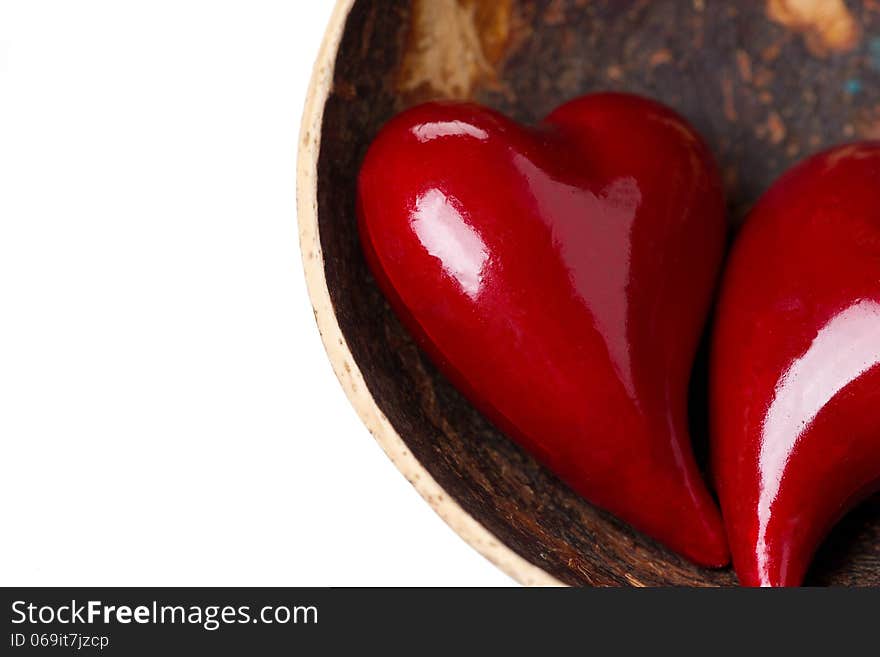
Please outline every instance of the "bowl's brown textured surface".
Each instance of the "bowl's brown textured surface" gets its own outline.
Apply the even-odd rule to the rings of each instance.
[[[458,505],[506,547],[548,574],[567,584],[704,585],[736,583],[732,572],[700,570],[582,500],[496,430],[436,371],[400,326],[371,279],[359,247],[355,214],[355,182],[361,159],[375,134],[392,114],[413,103],[432,98],[473,98],[530,123],[573,96],[604,89],[624,90],[655,97],[680,111],[708,138],[724,173],[733,225],[739,224],[747,209],[788,165],[824,147],[851,139],[880,137],[880,3],[833,0],[778,0],[746,2],[722,0],[357,0],[341,25],[342,33],[319,139],[309,135],[317,152],[317,224],[321,252],[323,272],[336,322],[372,400],[420,464]],[[814,584],[880,584],[880,503],[875,498],[845,519],[819,553],[807,582]],[[706,456],[704,368],[698,364],[692,388],[695,450]]]

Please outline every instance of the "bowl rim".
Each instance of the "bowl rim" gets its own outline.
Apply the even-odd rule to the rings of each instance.
[[[297,163],[297,206],[300,246],[308,292],[322,341],[334,371],[345,393],[364,424],[397,468],[442,519],[465,541],[492,563],[519,583],[531,586],[564,586],[562,582],[513,551],[459,505],[439,484],[411,452],[370,393],[337,321],[326,280],[319,233],[317,193],[317,168],[321,145],[321,133],[325,106],[332,88],[336,58],[349,14],[356,0],[337,0],[322,42],[312,73],[300,129]]]

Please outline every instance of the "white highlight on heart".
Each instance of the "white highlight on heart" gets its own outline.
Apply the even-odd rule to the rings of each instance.
[[[861,300],[835,315],[817,334],[807,351],[790,366],[777,383],[774,397],[763,423],[759,461],[761,484],[758,509],[759,521],[758,544],[758,559],[760,575],[764,577],[769,565],[766,542],[766,535],[772,512],[772,506],[778,495],[787,464],[799,440],[821,411],[841,390],[880,362],[880,303],[870,300]]]
[[[454,120],[456,121],[441,121],[421,124],[414,126],[411,130],[412,133],[422,144],[439,138],[453,136],[468,136],[483,141],[488,140],[488,133],[482,129],[462,121]]]
[[[440,189],[432,189],[419,196],[416,202],[416,208],[411,217],[411,225],[418,238],[429,254],[439,259],[445,272],[457,281],[465,293],[472,299],[476,299],[480,292],[484,267],[489,257],[487,247],[475,229],[464,221],[461,213],[447,196]]]

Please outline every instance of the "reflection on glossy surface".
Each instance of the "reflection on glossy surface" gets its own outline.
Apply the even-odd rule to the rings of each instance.
[[[540,216],[548,219],[550,231],[569,276],[571,286],[582,301],[590,306],[596,328],[603,337],[614,365],[631,398],[637,402],[627,328],[629,317],[627,289],[629,285],[632,254],[632,227],[642,198],[637,182],[632,176],[611,181],[600,194],[555,180],[526,158],[516,154],[514,163],[533,193]],[[596,231],[603,236],[598,241],[592,232],[583,231],[583,219],[585,215],[590,217]]]
[[[361,171],[358,198],[360,233],[369,266],[398,316],[439,368],[492,422],[585,497],[699,563],[718,567],[729,559],[720,518],[691,455],[687,425],[687,387],[695,348],[704,322],[722,254],[725,226],[720,184],[712,159],[701,140],[681,118],[658,104],[631,96],[609,94],[582,98],[557,109],[539,128],[524,128],[494,112],[473,105],[430,104],[407,111],[386,126],[371,147]]]
[[[770,586],[799,585],[818,545],[841,514],[876,488],[880,478],[880,265],[880,210],[876,203],[876,188],[880,173],[880,144],[862,144],[840,147],[810,159],[779,180],[755,208],[735,246],[727,271],[718,309],[713,349],[712,386],[713,464],[737,573],[744,584]]]
[[[443,266],[444,271],[458,282],[464,292],[474,300],[479,295],[483,268],[488,258],[487,248],[474,228],[468,225],[452,201],[445,196],[443,192],[437,189],[431,189],[418,197],[411,221],[413,229],[421,243],[429,254],[439,259]]]
[[[481,141],[488,140],[488,133],[484,130],[463,121],[453,120],[455,121],[442,121],[421,123],[412,128],[412,133],[421,143],[425,143],[435,139],[446,137],[471,137]]]
[[[800,437],[807,432],[819,412],[844,388],[880,362],[880,304],[872,301],[861,301],[844,310],[821,328],[806,353],[794,361],[776,386],[775,396],[764,421],[759,460],[761,479],[758,507],[759,528],[757,549],[758,567],[763,584],[769,584],[769,557],[766,542],[766,537],[773,504],[777,497],[785,470]]]

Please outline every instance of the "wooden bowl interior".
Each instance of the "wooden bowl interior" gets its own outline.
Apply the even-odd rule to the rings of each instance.
[[[830,13],[820,20],[792,10],[784,0],[742,2],[735,0],[359,0],[349,15],[336,61],[334,84],[324,112],[318,171],[318,221],[327,283],[339,325],[373,398],[415,456],[452,498],[510,549],[563,582],[578,585],[731,585],[736,581],[732,572],[699,569],[584,501],[490,425],[435,369],[400,326],[373,282],[360,251],[355,218],[355,180],[365,150],[385,120],[404,107],[429,98],[474,98],[525,122],[535,122],[566,99],[595,90],[624,90],[657,98],[683,113],[709,140],[724,173],[733,226],[739,225],[747,209],[785,168],[813,152],[845,140],[880,137],[880,37],[880,17],[873,2],[818,1]],[[880,501],[875,498],[848,516],[822,548],[808,577],[809,584],[880,585]],[[706,459],[705,357],[699,357],[692,385],[694,449]]]

